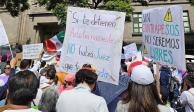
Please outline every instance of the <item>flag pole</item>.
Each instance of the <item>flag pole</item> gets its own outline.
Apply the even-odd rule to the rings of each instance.
[[[11,47],[11,45],[9,43],[9,47],[12,58],[13,58],[13,53]]]

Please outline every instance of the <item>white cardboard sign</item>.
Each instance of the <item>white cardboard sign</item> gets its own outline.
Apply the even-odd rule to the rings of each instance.
[[[162,64],[174,66],[182,70],[186,70],[185,59],[185,42],[184,37],[183,16],[183,9],[179,6],[166,6],[168,7],[163,7],[145,10],[144,9],[142,17],[143,29],[143,40],[145,47],[146,51],[148,51],[148,57]]]
[[[132,58],[130,57],[136,56],[136,55],[138,52],[137,48],[136,43],[133,43],[128,45],[123,47],[124,49],[124,51],[125,59]]]
[[[41,43],[37,44],[35,44],[23,45],[23,59],[36,59],[40,58],[40,55],[43,49],[43,44]]]
[[[118,85],[119,79],[120,63],[121,57],[121,53],[124,29],[125,13],[119,12],[99,10],[81,8],[73,7],[68,7],[67,14],[67,20],[65,37],[63,45],[61,57],[60,62],[60,67],[62,71],[75,74],[82,66],[82,65],[87,63],[96,66],[96,72],[98,75],[98,80]]]

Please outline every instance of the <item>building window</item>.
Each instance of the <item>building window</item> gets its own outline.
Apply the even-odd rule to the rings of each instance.
[[[138,33],[142,33],[142,14],[140,13],[134,13],[133,16],[133,33],[137,33],[138,35]]]
[[[185,33],[190,33],[191,32],[191,28],[189,19],[189,15],[188,11],[184,11],[183,14],[183,15],[184,29]]]
[[[141,34],[142,32],[142,14],[138,12],[139,13],[133,13],[132,17],[133,15],[133,34]],[[184,29],[185,34],[186,33],[190,33],[191,31],[191,29],[189,17],[189,12],[188,11],[184,11],[183,14]]]

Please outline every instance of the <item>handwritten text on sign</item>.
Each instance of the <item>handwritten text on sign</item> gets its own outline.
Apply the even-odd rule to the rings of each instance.
[[[40,58],[40,55],[43,49],[43,44],[41,43],[39,44],[35,44],[23,45],[23,59],[36,59]]]
[[[171,7],[157,8],[142,11],[144,12],[143,13],[142,19],[143,25],[143,39],[146,49],[148,52],[149,57],[164,64],[176,66],[181,69],[185,70],[185,57],[184,59],[185,52],[184,37],[183,18],[182,20],[183,15],[183,11],[181,7],[179,6],[169,6]]]
[[[118,84],[119,78],[119,74],[121,54],[122,43],[123,37],[125,14],[120,12],[105,11],[80,8],[73,7],[69,7],[67,13],[67,23],[64,43],[63,44],[62,55],[61,53],[60,67],[64,72],[75,73],[80,69],[82,65],[86,63],[95,65],[99,80],[110,83],[114,84]]]
[[[124,48],[124,51],[125,59],[132,58],[130,57],[136,56],[137,52],[138,52],[137,48],[136,43],[131,43],[133,44],[130,44],[126,46],[122,47]]]

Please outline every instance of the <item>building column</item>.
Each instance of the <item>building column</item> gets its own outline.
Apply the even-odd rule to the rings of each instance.
[[[27,18],[28,14],[27,16],[27,11],[23,11],[25,12],[21,12],[19,16],[19,23],[18,27],[19,25],[18,30],[18,37],[17,35],[18,39],[18,43],[22,44],[26,43],[27,39],[27,34],[26,29],[27,27],[26,26]]]

